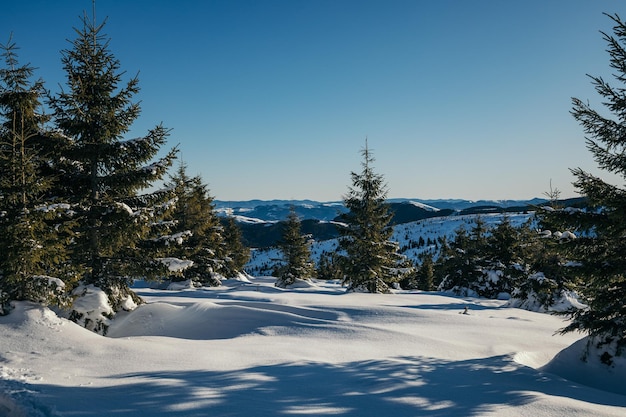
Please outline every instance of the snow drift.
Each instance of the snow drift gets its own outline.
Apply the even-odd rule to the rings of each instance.
[[[355,417],[388,415],[399,416],[623,416],[626,409],[626,394],[606,391],[615,383],[624,388],[625,366],[620,361],[611,368],[577,362],[569,349],[579,349],[578,335],[556,336],[555,331],[565,325],[560,317],[506,307],[504,301],[454,297],[435,293],[406,292],[384,295],[349,293],[335,282],[317,282],[313,285],[290,289],[275,288],[273,278],[251,278],[247,281],[227,281],[220,287],[171,291],[138,287],[137,291],[149,302],[130,312],[120,313],[110,322],[109,337],[102,337],[56,315],[53,311],[30,303],[17,303],[14,312],[0,319],[0,416],[198,416],[250,416],[334,415]]]

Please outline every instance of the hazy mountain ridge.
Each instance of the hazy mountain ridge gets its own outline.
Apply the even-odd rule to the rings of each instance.
[[[332,221],[346,211],[342,201],[323,202],[311,200],[261,200],[235,201],[215,200],[214,204],[218,212],[222,215],[232,215],[272,222],[285,220],[292,206],[302,220],[311,219],[322,221]],[[460,211],[471,209],[484,208],[483,211],[495,211],[516,208],[521,210],[525,207],[531,207],[543,204],[548,200],[540,198],[535,198],[528,200],[478,200],[444,199],[395,198],[387,200],[393,207],[404,207],[396,204],[410,203],[427,211],[445,210]],[[439,213],[439,215],[448,215],[449,213]],[[405,221],[395,221],[400,224]],[[413,219],[408,221],[419,220]]]
[[[293,207],[302,221],[302,233],[311,235],[316,241],[331,239],[339,235],[338,227],[346,210],[342,202],[319,202],[311,200],[252,200],[250,201],[215,201],[215,208],[221,216],[234,216],[241,228],[244,242],[248,247],[264,248],[276,245],[281,238],[285,219]],[[530,200],[504,200],[492,201],[482,200],[474,201],[457,199],[443,200],[393,199],[387,200],[394,215],[392,225],[398,225],[431,218],[468,215],[506,213],[519,213],[533,210],[538,206],[546,203],[546,199],[535,198]]]

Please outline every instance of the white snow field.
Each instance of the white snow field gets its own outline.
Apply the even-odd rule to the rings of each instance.
[[[559,417],[566,416],[626,416],[626,367],[621,360],[608,369],[592,361],[579,364],[581,334],[554,335],[565,323],[561,317],[506,307],[503,301],[453,297],[437,293],[405,292],[383,295],[348,293],[337,283],[316,282],[287,290],[274,287],[274,278],[252,278],[248,281],[226,281],[222,287],[165,291],[140,286],[137,291],[148,302],[130,313],[120,314],[113,320],[107,337],[94,334],[44,308],[30,303],[17,303],[13,313],[0,319],[0,416],[116,416],[376,416],[498,416]]]

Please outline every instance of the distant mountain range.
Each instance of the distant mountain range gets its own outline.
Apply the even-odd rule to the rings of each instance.
[[[284,223],[292,207],[302,221],[302,233],[311,235],[316,240],[330,239],[338,236],[342,221],[342,215],[347,211],[342,202],[321,202],[309,200],[275,200],[225,201],[215,200],[214,204],[218,213],[223,217],[231,216],[236,219],[242,230],[244,243],[250,247],[266,247],[274,245],[281,239]],[[487,214],[509,212],[522,212],[531,210],[546,203],[546,199],[535,198],[530,200],[484,200],[474,201],[457,199],[443,200],[393,199],[387,200],[394,215],[392,222],[395,225],[436,217],[470,214]],[[575,205],[583,199],[564,200],[567,205]]]
[[[346,210],[341,201],[331,202],[321,202],[310,200],[267,200],[227,201],[217,200],[213,203],[220,214],[237,216],[240,222],[248,220],[255,223],[262,222],[272,222],[285,220],[292,206],[301,219],[314,219],[322,221],[330,221],[335,219]],[[544,204],[547,200],[538,198],[527,200],[480,200],[476,201],[457,199],[449,199],[429,200],[396,198],[387,200],[392,207],[399,205],[407,210],[409,206],[433,212],[444,210],[460,211],[469,209],[484,208],[490,208],[494,211],[507,210],[513,208],[535,206]]]

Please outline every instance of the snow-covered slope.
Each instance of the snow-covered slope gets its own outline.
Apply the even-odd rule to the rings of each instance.
[[[579,340],[579,335],[555,336],[555,331],[565,325],[559,317],[504,307],[501,301],[456,298],[434,293],[402,292],[386,295],[347,293],[338,284],[317,282],[292,290],[275,289],[273,278],[252,278],[249,282],[227,281],[223,287],[173,291],[137,288],[148,304],[113,320],[108,337],[99,336],[55,315],[52,311],[27,303],[18,303],[13,313],[0,319],[0,416],[223,416],[252,416],[333,415],[354,417],[381,416],[537,416],[623,416],[626,412],[626,370],[621,363],[610,371],[596,366],[552,366],[552,358]],[[619,395],[588,386],[610,374],[617,378]],[[563,353],[558,360],[573,365],[573,358]],[[564,369],[570,369],[569,381],[555,373]],[[461,314],[467,305],[470,314]]]
[[[436,253],[437,249],[435,243],[439,237],[445,237],[449,240],[453,238],[456,230],[462,226],[469,230],[473,225],[477,215],[458,215],[454,216],[435,217],[414,222],[406,223],[394,226],[393,240],[399,243],[400,251],[418,264],[420,254],[427,251]],[[280,253],[274,248],[254,250],[250,260],[246,267],[246,271],[253,275],[261,275],[269,273],[280,258]],[[488,227],[495,226],[502,221],[504,217],[508,218],[513,226],[519,226],[529,220],[535,214],[531,213],[484,214],[479,216]],[[317,241],[312,244],[311,249],[312,258],[317,262],[322,254],[335,251],[338,243],[336,239]],[[425,243],[419,246],[420,241]]]

